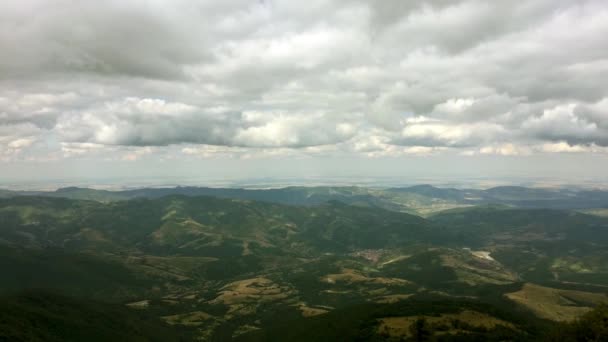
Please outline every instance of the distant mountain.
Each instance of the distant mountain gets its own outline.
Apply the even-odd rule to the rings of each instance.
[[[141,199],[103,203],[99,202],[43,197],[18,197],[0,200],[0,237],[4,242],[33,247],[60,247],[72,250],[101,249],[111,252],[137,247],[142,250],[154,250],[165,253],[214,256],[218,253],[242,253],[243,242],[251,242],[259,248],[278,248],[287,252],[295,244],[299,253],[311,249],[318,251],[346,251],[355,249],[388,247],[413,242],[421,242],[433,238],[433,228],[427,221],[417,216],[380,209],[354,207],[335,201],[312,207],[289,206],[269,203],[208,197],[191,197],[180,195],[173,195],[154,199]]]
[[[542,239],[564,239],[570,241],[592,241],[608,243],[608,222],[605,218],[574,212],[552,209],[520,209],[511,207],[492,205],[487,205],[443,211],[430,217],[433,222],[448,226],[464,235],[469,242],[480,241],[486,245],[501,239],[505,239],[506,235],[511,235],[510,240],[523,240],[532,241]]]
[[[173,195],[196,196],[210,196],[222,198],[241,199],[300,206],[320,205],[329,201],[337,201],[356,206],[381,208],[389,210],[425,215],[448,209],[481,204],[501,204],[525,208],[580,209],[601,208],[608,207],[608,191],[592,190],[547,189],[510,186],[504,186],[492,188],[486,190],[470,189],[440,188],[429,185],[417,185],[411,187],[382,189],[357,187],[289,187],[277,189],[251,189],[195,187],[151,188],[117,191],[99,190],[75,187],[63,188],[51,192],[37,191],[14,192],[4,190],[0,191],[0,198],[20,196],[39,196],[91,200],[105,202],[128,200],[138,198],[157,198]]]
[[[439,188],[429,185],[418,185],[413,187],[383,189],[356,187],[289,187],[277,189],[254,189],[187,187],[163,188],[151,188],[117,191],[99,190],[75,187],[63,188],[51,192],[37,191],[16,192],[12,191],[0,191],[0,198],[20,196],[35,196],[54,197],[89,200],[104,202],[122,201],[138,198],[157,198],[174,195],[195,196],[210,196],[222,198],[251,200],[299,206],[319,205],[331,201],[337,201],[356,206],[378,208],[421,215],[428,215],[442,210],[484,204],[501,204],[523,208],[586,209],[608,207],[608,191],[576,191],[565,189],[542,189],[510,186],[496,187],[485,190],[469,189]]]
[[[523,200],[543,200],[562,199],[566,196],[574,194],[573,192],[556,189],[547,189],[531,188],[516,186],[500,186],[498,187],[494,187],[483,191],[482,194],[487,197],[496,199],[520,201]]]

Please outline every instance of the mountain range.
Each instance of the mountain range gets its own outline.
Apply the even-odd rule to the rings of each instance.
[[[0,263],[4,271],[0,276],[0,294],[13,322],[37,322],[38,335],[24,335],[28,329],[2,329],[5,339],[74,340],[98,329],[109,337],[113,327],[129,321],[126,331],[149,341],[164,335],[176,340],[301,340],[336,339],[393,340],[412,339],[421,319],[436,340],[460,340],[474,337],[483,340],[539,340],[562,322],[572,321],[608,299],[608,219],[602,206],[608,194],[602,191],[555,190],[505,187],[482,190],[443,189],[425,185],[406,188],[377,189],[354,187],[295,187],[265,190],[197,188],[146,189],[118,191],[66,188],[51,192],[2,192],[0,203]],[[73,319],[79,311],[91,313],[83,322]],[[143,333],[151,323],[159,331],[153,335]],[[62,321],[61,329],[51,328]],[[113,317],[124,317],[120,324]]]

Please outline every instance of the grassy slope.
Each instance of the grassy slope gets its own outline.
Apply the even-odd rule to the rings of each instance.
[[[336,202],[310,207],[297,207],[261,202],[204,197],[171,196],[155,199],[141,199],[107,203],[39,197],[24,197],[0,200],[0,238],[8,247],[0,250],[4,255],[4,268],[10,269],[2,283],[10,290],[38,284],[60,288],[63,280],[66,291],[88,289],[79,295],[117,293],[124,298],[133,293],[146,297],[146,291],[162,282],[153,272],[165,271],[190,278],[183,286],[194,286],[202,291],[198,281],[212,283],[213,287],[205,288],[205,300],[213,299],[214,291],[227,282],[266,274],[281,286],[293,287],[300,298],[314,305],[329,304],[337,309],[312,321],[333,327],[330,333],[365,333],[375,318],[357,310],[355,316],[342,310],[362,304],[371,292],[388,287],[382,284],[342,283],[333,285],[321,283],[320,279],[330,274],[345,274],[344,268],[355,268],[362,277],[394,277],[408,280],[432,290],[451,291],[483,297],[485,292],[501,298],[502,293],[517,291],[508,287],[518,284],[497,285],[479,281],[479,274],[491,280],[506,274],[501,267],[477,260],[461,248],[467,244],[484,245],[507,233],[511,250],[494,243],[492,254],[502,264],[535,279],[550,279],[554,256],[562,257],[558,267],[572,269],[588,267],[576,263],[579,257],[591,254],[589,262],[600,265],[605,257],[596,253],[606,242],[602,234],[607,220],[586,215],[554,210],[527,210],[489,207],[454,210],[434,216],[432,222],[416,216],[374,208],[355,207]],[[242,324],[253,324],[261,311],[265,314],[264,327],[281,315],[281,303],[270,303],[264,310],[224,323],[216,336],[230,337]],[[386,250],[395,261],[384,266],[349,256],[352,251],[367,250]],[[322,294],[328,289],[350,292],[345,296]],[[416,314],[416,302],[410,309],[393,313],[400,315]],[[402,290],[385,293],[412,293],[417,287],[409,285]],[[141,264],[126,266],[117,260],[141,260]],[[291,323],[314,329],[319,328],[297,319]],[[299,316],[297,308],[286,310],[285,317]],[[10,244],[31,246],[26,253]],[[163,315],[184,313],[162,308]],[[463,278],[475,281],[475,287],[462,283]],[[534,258],[522,255],[522,251],[534,251]],[[544,271],[528,271],[543,264]],[[414,254],[400,260],[399,253]],[[529,265],[514,256],[533,261]],[[470,271],[469,265],[485,272]],[[178,310],[195,310],[191,305]],[[342,323],[342,315],[352,320]],[[428,250],[429,245],[442,247]],[[592,250],[590,243],[600,246]],[[385,316],[388,311],[375,312]],[[504,305],[498,300],[492,305]]]
[[[119,251],[137,246],[150,252],[192,254],[213,253],[214,246],[223,249],[215,253],[242,253],[242,241],[255,241],[261,246],[283,248],[290,243],[298,244],[300,250],[312,249],[338,251],[354,248],[376,248],[431,238],[432,228],[424,219],[411,215],[378,209],[354,207],[335,202],[313,207],[298,207],[259,202],[201,197],[170,196],[157,199],[140,199],[129,201],[106,203],[37,197],[24,197],[0,200],[0,237],[9,242],[39,246],[58,246],[80,250],[88,248]]]
[[[381,341],[386,339],[377,334],[378,320],[384,317],[394,317],[424,315],[432,316],[442,313],[458,313],[464,309],[485,313],[489,315],[512,323],[518,327],[519,331],[512,330],[506,333],[501,329],[493,331],[477,332],[470,331],[464,336],[474,337],[480,340],[492,340],[495,336],[499,340],[506,335],[511,339],[534,340],[553,324],[536,318],[526,311],[513,311],[507,302],[488,304],[469,300],[441,298],[427,296],[414,298],[410,300],[393,304],[384,305],[374,304],[359,304],[340,310],[336,310],[324,315],[307,318],[278,320],[266,329],[255,331],[240,337],[237,341],[259,341],[278,340],[301,341],[331,340],[366,341]]]

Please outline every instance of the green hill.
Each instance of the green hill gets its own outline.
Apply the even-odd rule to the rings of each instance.
[[[180,330],[166,324],[159,319],[144,312],[131,310],[123,306],[88,300],[80,300],[65,296],[47,292],[29,291],[13,295],[0,297],[0,340],[5,341],[156,341],[184,341],[193,339],[191,333],[184,329]]]
[[[103,315],[116,310],[164,321],[179,336],[185,328],[190,337],[211,340],[264,340],[297,334],[312,339],[322,336],[363,336],[370,340],[409,338],[410,328],[423,319],[443,340],[456,340],[474,336],[479,339],[535,339],[553,325],[541,317],[563,317],[547,315],[539,306],[552,308],[573,318],[591,309],[608,287],[608,219],[565,210],[517,208],[505,205],[486,205],[450,209],[426,218],[371,206],[352,205],[330,199],[314,205],[290,205],[244,199],[181,195],[113,201],[82,200],[43,196],[22,196],[0,199],[0,265],[5,272],[0,277],[0,292],[9,298],[20,291],[49,291],[70,299],[52,299],[42,317],[52,316],[67,327],[72,313],[82,310],[94,313],[86,322],[99,322],[101,330],[118,325]],[[30,321],[33,305],[20,301],[11,307],[24,330]],[[48,325],[40,326],[41,338],[58,339],[62,337]],[[66,323],[54,309],[69,300]],[[75,330],[86,331],[92,326],[75,322]],[[88,303],[100,303],[98,312],[88,307]],[[139,322],[135,316],[124,320]],[[529,300],[528,293],[539,293]],[[415,198],[423,194],[406,194]]]

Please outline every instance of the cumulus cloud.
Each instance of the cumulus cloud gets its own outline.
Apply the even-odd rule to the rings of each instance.
[[[501,126],[495,124],[485,123],[462,124],[450,123],[439,121],[422,121],[409,124],[405,126],[398,137],[391,142],[398,145],[421,146],[434,147],[432,146],[453,147],[458,147],[477,146],[486,142],[499,141],[506,138],[506,134]]]
[[[74,158],[115,154],[134,161],[175,152],[184,157],[236,157],[353,154],[367,156],[427,155],[452,151],[470,155],[519,155],[539,153],[602,153],[608,141],[608,8],[602,0],[549,0],[513,1],[447,0],[409,1],[313,0],[305,3],[280,0],[258,1],[233,0],[225,1],[54,1],[4,1],[0,5],[0,136],[0,154],[5,161],[26,157],[50,155]]]
[[[102,145],[148,146],[160,146],[184,143],[194,143],[214,145],[257,147],[300,147],[333,144],[349,139],[356,131],[355,126],[344,121],[336,121],[331,116],[321,112],[317,113],[304,114],[265,112],[233,112],[223,108],[201,108],[186,104],[154,99],[127,98],[121,101],[106,103],[101,106],[79,114],[70,113],[60,116],[56,129],[64,141],[92,143]]]
[[[540,116],[527,119],[522,125],[523,131],[542,140],[557,141],[565,141],[570,144],[597,144],[603,146],[608,146],[608,130],[606,130],[605,123],[601,118],[594,116],[593,112],[587,112],[591,115],[577,114],[577,104],[569,104],[567,105],[561,105],[554,108],[545,110]],[[597,105],[590,108],[599,107]]]
[[[18,123],[20,124],[0,125],[0,161],[9,161],[21,157],[23,151],[33,145],[36,141],[40,131],[36,126],[28,123]]]

